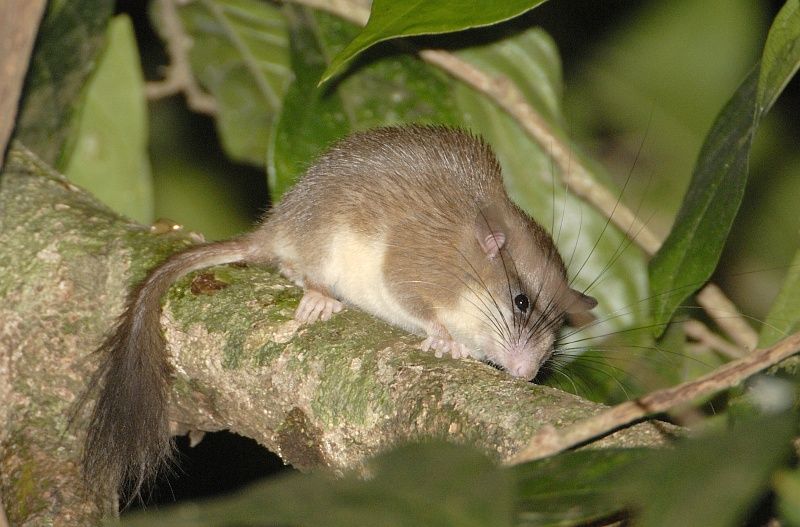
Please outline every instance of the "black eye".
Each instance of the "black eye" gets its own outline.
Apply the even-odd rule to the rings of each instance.
[[[518,294],[514,299],[514,303],[517,308],[524,313],[528,311],[529,305],[529,301],[528,297],[524,294]]]

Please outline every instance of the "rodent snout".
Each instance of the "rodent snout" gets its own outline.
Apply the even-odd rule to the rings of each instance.
[[[528,333],[520,331],[521,335],[514,339],[505,338],[501,339],[496,337],[484,340],[480,348],[490,362],[501,367],[506,372],[513,377],[531,380],[537,375],[541,366],[552,354],[552,347],[555,335],[541,335],[536,339],[530,337]]]
[[[533,343],[528,342],[529,339],[519,339],[523,342],[514,343],[500,347],[495,349],[494,353],[496,358],[494,361],[502,366],[504,370],[514,377],[532,380],[538,373],[543,363],[545,363],[552,353],[552,346],[553,338],[545,338]]]
[[[512,376],[529,380],[533,378],[538,371],[538,367],[530,362],[522,361],[521,362],[508,365],[506,369]]]
[[[509,368],[509,372],[512,376],[517,377],[530,379],[533,373],[530,365],[519,364]]]

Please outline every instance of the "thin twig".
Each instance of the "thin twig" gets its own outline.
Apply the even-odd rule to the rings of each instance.
[[[650,256],[656,253],[663,241],[648,228],[631,210],[621,203],[618,197],[591,177],[590,173],[575,157],[569,144],[551,130],[545,119],[531,106],[513,82],[502,76],[491,76],[482,70],[446,51],[428,49],[418,52],[422,59],[445,70],[454,77],[468,84],[488,97],[518,122],[530,137],[549,152],[559,167],[560,176],[572,192],[593,206],[625,233],[637,233],[633,240]],[[697,297],[698,302],[713,318],[715,313],[726,312],[726,319],[718,326],[729,334],[731,339],[747,349],[754,349],[757,338],[757,334],[741,315],[739,311],[720,289],[712,284],[707,284]],[[365,25],[369,16],[369,10],[356,0],[291,0],[296,3],[327,11],[359,25]]]
[[[171,62],[166,66],[164,80],[148,82],[145,88],[147,99],[155,100],[182,92],[190,109],[199,113],[215,115],[217,111],[216,100],[199,86],[194,77],[188,57],[192,43],[191,39],[185,32],[173,0],[159,0],[157,5],[164,38],[167,45],[167,51]]]
[[[733,303],[715,283],[708,283],[696,296],[697,301],[705,310],[718,326],[726,332],[734,342],[748,351],[757,348],[758,336],[749,324],[740,316],[730,316],[730,313],[739,314],[737,308]]]
[[[0,496],[0,527],[9,527],[9,524],[3,503],[2,496]]]
[[[359,26],[365,26],[368,20],[370,13],[370,1],[360,0],[293,0],[295,3],[305,5],[312,8],[328,12],[352,23]]]
[[[684,322],[682,328],[687,336],[701,343],[702,345],[719,353],[730,359],[734,360],[742,357],[750,350],[743,349],[725,340],[711,330],[703,323],[694,319],[689,319]]]
[[[652,392],[635,400],[622,403],[594,416],[561,430],[548,426],[533,436],[527,445],[506,461],[509,466],[546,457],[587,442],[649,416],[666,411],[679,405],[688,403],[738,384],[749,377],[783,360],[800,351],[800,332],[789,336],[773,346],[764,350],[757,350],[738,360],[728,363],[700,378],[669,388]]]

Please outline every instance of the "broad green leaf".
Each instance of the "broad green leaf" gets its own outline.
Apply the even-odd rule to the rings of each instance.
[[[286,94],[267,162],[272,203],[276,203],[325,146],[346,135],[351,125],[345,113],[344,105],[338,90],[317,88],[317,80],[327,65],[328,56],[317,36],[317,21],[307,9],[287,5],[284,11],[289,24],[291,47],[291,66],[295,77]]]
[[[800,470],[796,469],[792,471],[781,471],[776,474],[774,480],[774,485],[778,498],[778,508],[781,513],[782,525],[789,527],[800,527]]]
[[[46,162],[60,169],[65,165],[70,153],[69,139],[75,124],[73,114],[82,104],[82,92],[89,77],[96,67],[96,58],[105,44],[106,28],[116,3],[110,0],[50,0],[39,31],[24,89],[21,107],[14,136]]]
[[[372,4],[370,16],[367,24],[358,36],[336,55],[322,77],[320,82],[326,81],[339,71],[349,61],[369,47],[379,42],[398,37],[445,33],[459,31],[465,29],[490,25],[510,19],[541,4],[545,0],[509,0],[489,3],[460,0],[413,0],[401,2],[389,0],[375,0]]]
[[[689,188],[669,236],[650,264],[651,289],[654,293],[653,306],[655,321],[666,322],[686,297],[708,279],[716,266],[742,199],[747,180],[747,164],[753,137],[760,119],[769,109],[800,63],[800,11],[797,7],[800,0],[789,0],[780,11],[769,33],[760,68],[751,73],[720,113],[706,139],[697,162]],[[665,290],[685,293],[672,295],[657,295]]]
[[[761,115],[765,114],[773,104],[800,66],[800,0],[787,0],[773,22],[768,35],[763,54],[757,97],[757,106]]]
[[[285,21],[279,8],[267,2],[256,0],[197,0],[192,2],[183,2],[178,8],[180,20],[186,33],[191,39],[190,60],[192,70],[204,88],[208,90],[217,102],[216,121],[222,143],[226,151],[233,159],[263,166],[271,127],[282,102],[283,96],[290,80],[288,37]],[[165,38],[169,38],[159,11],[155,10],[154,22]]]
[[[613,499],[612,484],[618,479],[617,475],[642,459],[649,451],[640,449],[599,449],[571,452],[511,468],[516,485],[515,504],[517,525],[538,527],[588,524],[621,512],[623,504]]]
[[[292,85],[273,136],[268,165],[272,195],[275,200],[296,178],[332,141],[351,131],[407,122],[458,124],[459,114],[452,97],[453,81],[444,76],[433,67],[405,54],[377,57],[340,81],[322,88],[309,81],[309,77],[320,64],[312,61],[323,59],[327,61],[350,40],[358,28],[323,12],[305,11],[302,18],[291,22],[295,27],[302,22],[305,38],[315,39],[293,52],[293,68],[298,68],[296,82]]]
[[[742,525],[747,514],[758,500],[767,494],[770,478],[774,471],[789,460],[791,453],[791,440],[796,429],[796,415],[781,414],[762,418],[741,424],[725,432],[685,441],[673,449],[655,452],[622,474],[617,485],[619,499],[632,507],[636,520],[635,525],[643,527],[728,527],[732,525]]]
[[[469,448],[440,444],[408,445],[381,456],[370,464],[370,478],[365,479],[352,475],[338,479],[320,473],[309,475],[296,474],[255,485],[231,497],[177,506],[155,513],[131,515],[122,523],[128,527],[158,525],[175,527],[248,526],[280,525],[345,527],[374,525],[386,526],[499,527],[512,525],[512,481],[509,473],[497,467],[485,457]]]
[[[798,251],[789,267],[788,273],[779,294],[770,310],[766,320],[760,332],[758,346],[762,348],[771,346],[789,334],[795,332],[800,326],[800,251]]]
[[[644,324],[646,305],[640,300],[646,296],[644,255],[599,213],[566,191],[560,183],[549,155],[523,131],[515,121],[482,95],[466,85],[459,83],[456,88],[456,97],[469,128],[482,135],[493,147],[502,165],[506,186],[513,200],[551,232],[568,268],[568,273],[574,287],[596,296],[600,305],[592,311],[598,320],[583,332],[566,337],[562,344],[571,347],[570,343],[580,341],[581,346],[596,344],[599,340],[586,340],[593,336],[608,335],[629,326]],[[503,40],[458,52],[459,56],[490,74],[511,78],[533,106],[549,121],[554,132],[565,142],[560,106],[561,90],[560,60],[552,39],[540,29],[530,29]],[[592,167],[596,178],[606,181],[606,176],[596,167]],[[603,287],[593,287],[600,282]]]
[[[709,277],[716,265],[745,190],[749,153],[754,131],[754,101],[757,77],[753,71],[740,87],[719,115],[707,137],[702,149],[688,190],[669,236],[649,264],[653,316],[656,322],[668,322],[677,307]]]
[[[126,15],[119,15],[109,23],[108,45],[90,82],[85,95],[85,103],[79,114],[74,148],[63,173],[74,182],[86,188],[114,210],[143,223],[153,222],[153,203],[152,182],[149,161],[147,157],[147,111],[143,88],[143,81],[132,23]]]

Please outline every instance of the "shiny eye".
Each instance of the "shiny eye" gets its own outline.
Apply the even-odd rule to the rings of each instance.
[[[518,294],[514,299],[514,304],[520,311],[524,313],[528,311],[529,305],[529,301],[528,297],[524,294]]]

